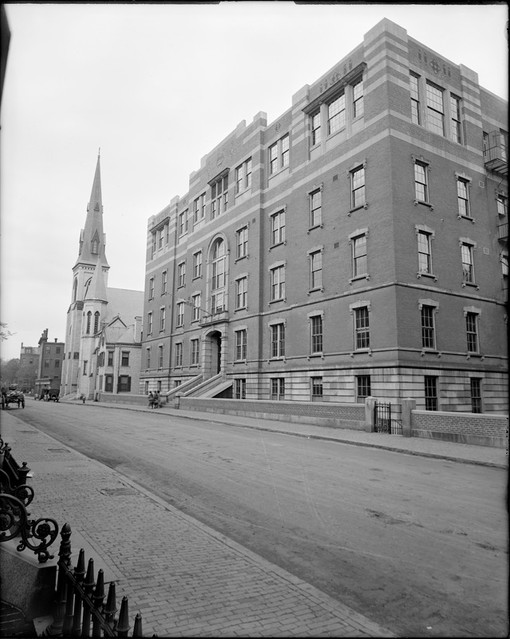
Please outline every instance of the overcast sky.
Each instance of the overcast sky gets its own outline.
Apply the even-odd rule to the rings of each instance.
[[[72,269],[77,257],[79,233],[84,224],[99,146],[101,150],[102,186],[107,257],[110,265],[109,286],[143,291],[147,218],[161,211],[175,195],[183,195],[188,189],[189,174],[200,166],[200,160],[243,120],[249,123],[257,112],[266,111],[269,123],[291,106],[291,98],[304,84],[310,84],[362,42],[364,34],[385,16],[406,29],[408,34],[456,64],[462,63],[478,73],[481,85],[507,100],[508,52],[506,3],[470,5],[343,4],[297,6],[290,2],[229,2],[218,5],[184,4],[6,4],[11,37],[1,111],[1,320],[14,335],[0,345],[2,360],[19,357],[20,346],[36,346],[43,329],[48,328],[50,340],[65,341],[66,314],[71,299]]]

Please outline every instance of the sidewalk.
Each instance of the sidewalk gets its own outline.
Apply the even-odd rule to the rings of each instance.
[[[84,547],[86,559],[93,557],[96,574],[99,567],[105,571],[105,581],[116,580],[118,598],[128,596],[131,625],[137,611],[142,614],[144,636],[177,637],[181,636],[318,637],[389,637],[393,634],[312,586],[169,505],[110,468],[69,448],[21,420],[10,412],[2,411],[2,438],[9,443],[18,462],[26,461],[32,472],[35,498],[29,509],[33,518],[53,517],[62,525],[68,521],[72,529],[73,566],[80,548]],[[222,416],[191,413],[194,419],[230,421]],[[169,417],[170,409],[160,409],[161,418]],[[236,422],[251,427],[243,418],[235,418]],[[53,551],[57,559],[58,545],[54,544]]]
[[[429,439],[414,437],[410,438],[382,433],[374,433],[276,420],[262,419],[206,412],[181,410],[164,406],[158,409],[151,409],[142,406],[101,402],[99,403],[90,402],[88,405],[145,412],[167,416],[173,416],[220,423],[266,431],[270,431],[305,437],[322,439],[360,446],[373,447],[413,455],[443,459],[453,461],[508,469],[508,449],[473,445]]]

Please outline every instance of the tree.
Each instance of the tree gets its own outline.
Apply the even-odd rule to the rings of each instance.
[[[13,335],[13,333],[7,329],[7,324],[3,322],[0,322],[0,341],[4,341],[8,339],[9,337]]]
[[[19,369],[20,367],[20,359],[12,359],[7,362],[0,361],[0,374],[1,382],[2,386],[6,386],[17,383]]]

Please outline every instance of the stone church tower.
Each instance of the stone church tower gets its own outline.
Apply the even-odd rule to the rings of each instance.
[[[89,382],[91,371],[87,370],[91,365],[94,346],[94,334],[99,331],[106,315],[107,299],[106,289],[109,267],[105,252],[105,235],[103,231],[103,214],[100,167],[100,156],[98,155],[97,163],[84,227],[80,232],[78,256],[73,271],[72,300],[67,312],[65,347],[65,356],[63,364],[61,395],[89,394]]]

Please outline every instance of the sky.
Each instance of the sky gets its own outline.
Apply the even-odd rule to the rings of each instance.
[[[463,64],[478,73],[481,86],[508,100],[508,12],[506,4],[321,4],[296,5],[291,2],[238,2],[209,4],[158,3],[100,4],[5,4],[11,35],[0,115],[0,320],[13,335],[0,344],[0,357],[5,360],[19,357],[21,345],[36,346],[43,330],[48,328],[50,340],[65,341],[66,314],[71,300],[73,266],[77,258],[79,234],[84,225],[99,148],[100,154],[106,255],[110,265],[109,286],[137,290],[144,288],[147,219],[161,211],[174,196],[187,193],[190,173],[200,167],[200,161],[244,119],[248,124],[259,111],[267,112],[268,124],[292,105],[292,95],[321,76],[363,41],[364,34],[385,17],[405,28],[410,36],[456,64]]]

